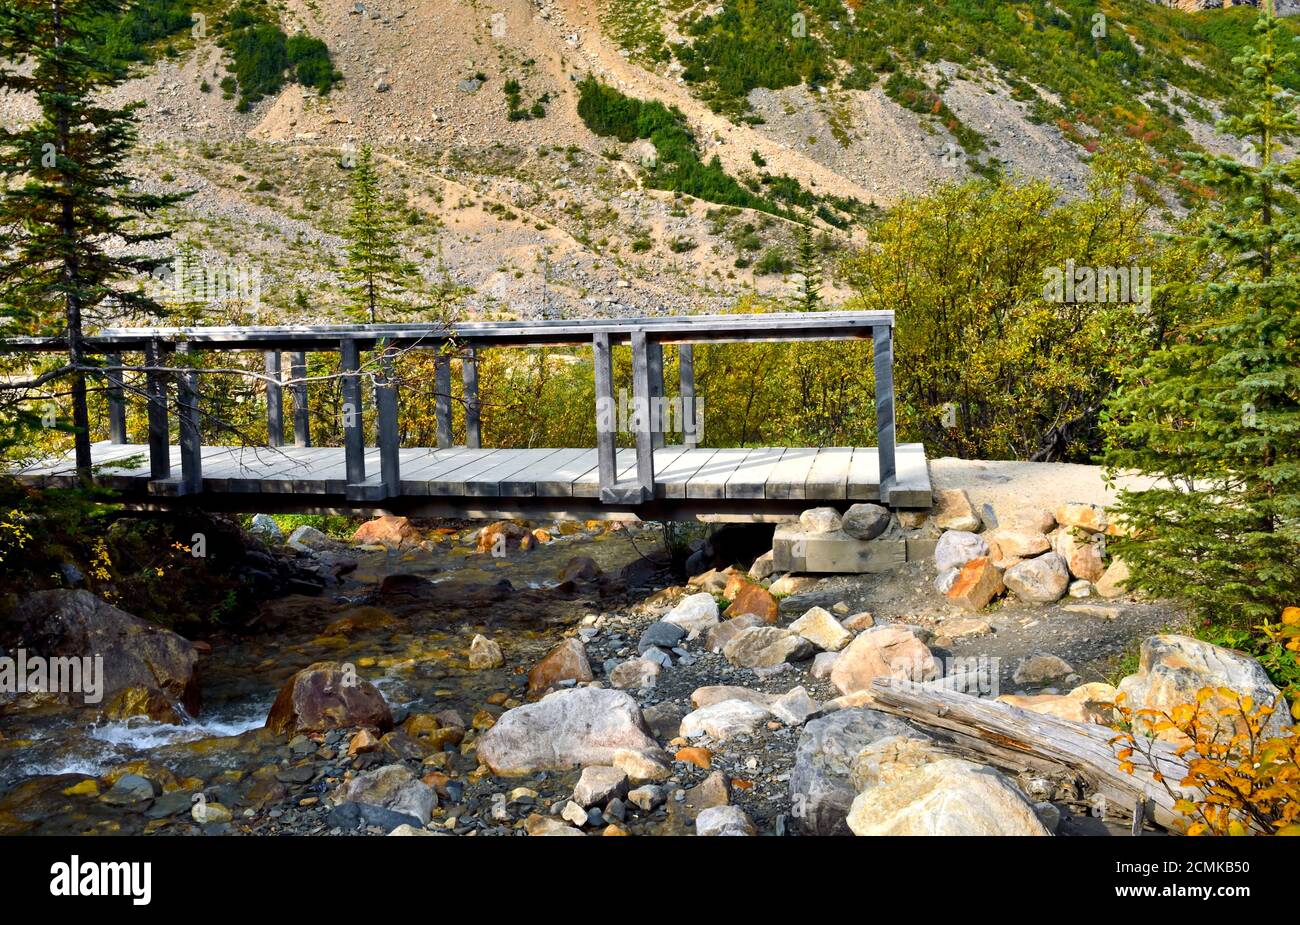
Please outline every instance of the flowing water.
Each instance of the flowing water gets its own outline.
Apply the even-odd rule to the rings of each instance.
[[[93,711],[46,704],[0,714],[0,831],[63,833],[150,830],[147,817],[122,817],[70,788],[96,777],[101,792],[123,772],[145,770],[166,789],[193,790],[241,779],[256,768],[285,759],[286,742],[261,729],[277,692],[295,672],[316,661],[352,662],[361,677],[379,687],[399,721],[404,715],[454,709],[470,720],[490,701],[519,696],[524,670],[556,643],[567,627],[625,597],[630,583],[645,594],[652,570],[643,567],[627,580],[560,586],[557,575],[572,556],[589,556],[611,577],[662,546],[656,529],[594,530],[557,538],[551,543],[498,558],[473,550],[474,528],[437,534],[434,549],[392,550],[369,548],[347,551],[359,564],[346,582],[317,597],[289,596],[263,605],[255,632],[237,635],[218,633],[206,639],[211,648],[198,665],[204,704],[198,715],[179,725],[157,723],[142,717],[104,722]],[[466,664],[466,651],[476,632],[497,640],[506,652],[505,668],[473,671]]]

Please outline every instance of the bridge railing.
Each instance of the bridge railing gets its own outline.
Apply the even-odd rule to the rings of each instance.
[[[127,443],[123,353],[144,353],[151,491],[162,494],[197,494],[203,485],[199,407],[199,370],[185,360],[206,351],[261,351],[265,356],[268,444],[284,445],[284,389],[289,390],[294,445],[310,446],[308,352],[339,353],[344,415],[342,423],[348,499],[378,502],[401,494],[397,387],[383,358],[372,377],[380,471],[367,473],[361,354],[379,348],[389,354],[411,350],[434,350],[435,433],[440,449],[452,446],[451,344],[461,356],[466,447],[482,447],[477,361],[480,350],[504,347],[591,346],[594,356],[600,497],[605,503],[637,503],[655,498],[654,451],[666,442],[659,416],[648,412],[665,396],[663,347],[677,346],[684,443],[696,446],[694,344],[872,339],[881,498],[897,478],[893,369],[893,312],[832,311],[565,320],[434,324],[297,325],[234,327],[163,327],[107,329],[85,339],[86,354],[104,356],[110,441]],[[631,482],[617,479],[613,348],[624,345],[631,346],[636,467]],[[67,349],[61,338],[11,338],[0,341],[0,353],[53,352]],[[174,478],[170,457],[169,392],[175,387],[181,472]]]

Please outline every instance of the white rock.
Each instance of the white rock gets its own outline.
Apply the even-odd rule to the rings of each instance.
[[[802,725],[811,716],[821,711],[820,704],[811,697],[803,686],[797,686],[774,701],[770,708],[772,715],[789,726]]]
[[[1035,558],[1025,560],[1007,569],[1003,576],[1004,585],[1024,602],[1050,603],[1060,599],[1066,593],[1071,576],[1064,559],[1055,552],[1049,552]]]
[[[852,638],[852,634],[842,626],[831,613],[820,607],[815,606],[790,625],[789,629],[822,650],[834,652],[843,648]]]
[[[673,624],[687,631],[688,639],[694,639],[702,632],[718,624],[719,620],[719,612],[717,602],[710,593],[698,593],[686,597],[663,618],[662,622]]]
[[[603,805],[615,797],[622,798],[628,794],[628,775],[621,769],[610,766],[590,766],[583,769],[573,793],[572,800],[585,809],[596,805]]]
[[[751,733],[771,715],[766,707],[745,700],[726,700],[691,712],[683,718],[680,727],[680,735],[691,739],[706,734],[716,741],[723,741],[735,735]]]
[[[989,545],[983,538],[972,532],[955,530],[950,530],[941,535],[935,547],[935,565],[940,574],[952,569],[960,569],[969,561],[989,554]]]
[[[854,800],[847,818],[849,828],[858,836],[895,835],[958,835],[981,836],[1021,835],[1045,836],[1050,834],[1038,817],[1032,804],[1005,778],[993,769],[959,759],[948,759],[921,766],[911,773],[863,791]]]
[[[696,835],[701,836],[755,836],[755,829],[750,819],[740,808],[733,805],[724,805],[703,809],[696,818]]]
[[[840,513],[836,509],[829,507],[819,507],[806,510],[801,513],[799,522],[802,530],[808,533],[832,533],[838,531],[842,524]]]

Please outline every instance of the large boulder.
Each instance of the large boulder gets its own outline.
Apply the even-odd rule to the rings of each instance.
[[[479,741],[477,753],[480,761],[498,776],[525,776],[541,770],[565,770],[577,766],[599,765],[623,767],[615,758],[617,753],[625,749],[659,763],[667,760],[650,734],[636,701],[623,691],[595,688],[577,688],[553,692],[539,701],[506,711]]]
[[[947,598],[965,610],[978,611],[989,605],[993,600],[1005,590],[1002,569],[998,568],[988,557],[978,557],[965,564],[957,573],[952,583],[945,593]]]
[[[936,569],[941,573],[954,569],[959,569],[969,561],[989,555],[989,545],[983,538],[972,532],[956,530],[949,530],[942,535],[936,543],[935,554]]]
[[[939,529],[957,531],[977,531],[982,523],[964,489],[948,489],[936,491],[934,497],[934,506],[931,512],[931,520]]]
[[[709,630],[705,638],[705,647],[712,652],[720,652],[728,642],[744,630],[753,627],[765,625],[763,618],[755,614],[743,614],[724,621]]]
[[[891,516],[889,509],[876,503],[858,503],[850,506],[843,516],[841,528],[843,532],[855,539],[867,541],[878,538],[889,527]]]
[[[813,650],[809,642],[797,634],[783,628],[771,626],[761,626],[744,629],[722,647],[723,656],[733,665],[744,668],[771,668],[786,662],[809,657]]]
[[[835,508],[829,507],[819,507],[806,510],[800,514],[799,523],[800,527],[804,532],[817,534],[834,533],[840,529],[842,523],[841,516]]]
[[[414,773],[404,765],[394,764],[364,772],[338,786],[330,797],[335,806],[350,802],[380,807],[391,812],[413,817],[421,827],[429,822],[437,797],[433,789],[415,777]]]
[[[198,655],[192,643],[177,634],[122,611],[86,590],[57,589],[34,592],[23,597],[15,609],[12,617],[21,623],[22,640],[29,653],[49,658],[94,658],[102,655],[101,688],[94,704],[113,700],[118,693],[132,689],[143,689],[164,695],[171,702],[181,705],[192,716],[198,714],[202,702],[196,671]],[[84,696],[92,691],[62,693],[69,703],[92,703]],[[83,678],[82,688],[90,687]]]
[[[847,819],[848,826],[855,835],[949,835],[982,836],[1022,835],[1042,836],[1050,834],[1036,815],[1033,805],[1008,780],[995,770],[960,759],[951,758],[919,766],[914,772],[866,789],[853,800]]]
[[[270,710],[264,727],[280,734],[294,734],[302,732],[320,732],[338,728],[371,727],[386,731],[392,728],[393,720],[390,710],[379,690],[372,684],[356,676],[354,669],[335,662],[317,662],[296,673],[284,684]]]
[[[1101,536],[1076,528],[1062,527],[1053,538],[1053,550],[1064,559],[1071,574],[1076,578],[1094,582],[1098,581],[1103,577],[1106,568],[1103,558]]]
[[[1003,576],[1005,586],[1024,602],[1048,603],[1059,600],[1067,591],[1070,580],[1070,574],[1065,560],[1055,552],[1049,552],[1032,559],[1025,560],[1007,569]]]
[[[840,654],[831,672],[831,682],[843,694],[869,690],[873,679],[877,677],[890,677],[916,681],[929,681],[938,676],[939,666],[926,645],[908,628],[896,625],[887,625],[864,630]]]
[[[696,817],[696,834],[703,837],[720,836],[752,836],[756,834],[755,828],[745,811],[731,804],[702,809]]]
[[[697,593],[685,598],[667,614],[663,618],[661,622],[676,626],[686,631],[688,638],[692,639],[719,623],[719,612],[717,603],[711,593]]]
[[[689,738],[707,735],[716,741],[722,742],[736,735],[752,733],[759,725],[767,721],[771,714],[767,708],[747,700],[736,699],[720,701],[696,710],[686,715],[681,722],[679,735]]]
[[[419,545],[423,538],[420,532],[406,517],[385,514],[363,523],[354,533],[350,541],[356,544],[378,544],[394,548],[398,547]]]
[[[840,651],[852,638],[852,634],[842,626],[831,613],[820,607],[813,607],[789,626],[789,630],[798,634],[822,651]]]
[[[794,816],[805,833],[815,835],[848,835],[846,815],[856,793],[851,781],[853,763],[862,750],[877,740],[889,736],[919,736],[899,719],[865,708],[849,708],[813,720],[804,726],[796,748],[795,763],[790,779],[791,798]]]
[[[564,640],[551,649],[530,671],[528,677],[528,692],[530,696],[537,696],[564,681],[592,681],[593,676],[584,645],[576,637]]]
[[[1169,634],[1149,637],[1142,642],[1138,672],[1123,679],[1117,687],[1125,696],[1124,706],[1131,710],[1150,709],[1165,712],[1180,704],[1195,704],[1200,690],[1226,688],[1244,696],[1250,696],[1257,705],[1279,702],[1265,729],[1267,735],[1279,735],[1291,722],[1288,704],[1258,661],[1241,653],[1186,636]],[[1219,709],[1231,706],[1230,700],[1215,692],[1203,706],[1211,717]],[[1171,740],[1179,738],[1176,730],[1166,730],[1161,736]]]
[[[764,622],[770,624],[775,623],[779,614],[779,604],[774,596],[766,589],[759,585],[746,581],[736,592],[723,616],[730,619],[745,615],[756,615]]]

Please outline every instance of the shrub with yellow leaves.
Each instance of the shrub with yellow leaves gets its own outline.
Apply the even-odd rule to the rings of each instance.
[[[1115,702],[1117,735],[1111,742],[1121,769],[1130,774],[1140,767],[1175,798],[1175,809],[1184,816],[1183,832],[1188,835],[1300,835],[1300,726],[1286,727],[1280,735],[1267,733],[1274,713],[1286,703],[1281,696],[1268,703],[1255,703],[1253,698],[1223,687],[1198,690],[1196,702],[1180,704],[1167,710],[1127,708],[1120,693]],[[1159,738],[1175,740],[1175,755],[1187,768],[1177,792],[1157,767],[1153,753]],[[1300,652],[1300,608],[1289,607],[1275,631],[1291,652]],[[1293,717],[1300,720],[1300,702],[1292,708]]]

